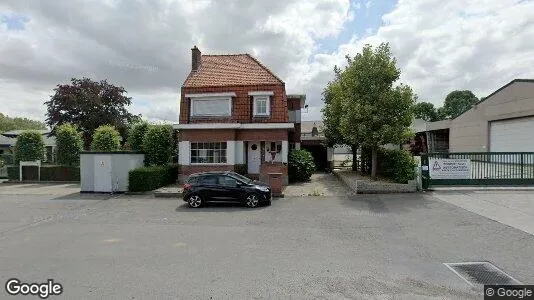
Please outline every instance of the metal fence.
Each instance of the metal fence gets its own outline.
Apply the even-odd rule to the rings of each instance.
[[[477,152],[461,152],[456,153],[431,153],[422,155],[423,166],[429,166],[428,162],[430,158],[452,159],[469,159],[471,167],[471,177],[463,179],[432,179],[428,170],[423,170],[423,180],[427,179],[427,185],[519,185],[534,184],[534,152],[487,152],[483,153]]]

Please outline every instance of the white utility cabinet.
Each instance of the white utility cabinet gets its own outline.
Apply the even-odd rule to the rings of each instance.
[[[80,155],[80,170],[81,192],[94,192],[105,193],[126,192],[128,189],[128,171],[144,166],[144,154],[139,152],[125,151],[118,151],[116,152],[82,152]]]

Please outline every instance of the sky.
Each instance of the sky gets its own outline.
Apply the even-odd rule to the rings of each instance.
[[[328,81],[332,79],[334,66],[345,66],[345,55],[355,56],[365,44],[377,45],[383,42],[389,42],[401,73],[400,82],[410,85],[421,100],[440,106],[448,93],[454,90],[471,90],[479,97],[483,97],[516,78],[534,78],[534,0],[260,0],[58,0],[54,1],[4,0],[0,2],[0,90],[1,112],[8,115],[44,120],[46,108],[42,103],[48,100],[57,84],[66,84],[73,78],[89,77],[95,80],[107,80],[126,89],[133,102],[129,110],[155,122],[178,122],[180,88],[191,68],[191,49],[195,44],[205,54],[250,53],[285,81],[287,94],[306,94],[309,107],[303,113],[303,120],[320,120],[322,106],[321,93]]]

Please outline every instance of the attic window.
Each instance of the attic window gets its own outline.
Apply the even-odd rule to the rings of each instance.
[[[206,97],[202,98],[191,98],[191,116],[196,117],[208,117],[231,116],[231,106],[232,104],[231,97]]]
[[[269,96],[261,95],[263,96],[254,96],[254,103],[253,107],[255,116],[269,116],[270,112],[270,105]]]

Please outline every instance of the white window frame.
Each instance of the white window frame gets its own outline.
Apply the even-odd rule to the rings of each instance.
[[[189,152],[190,160],[190,164],[193,165],[227,165],[229,160],[229,156],[228,145],[227,141],[221,141],[219,142],[190,142]],[[224,149],[225,156],[220,156],[220,158],[225,157],[224,162],[193,162],[193,158],[192,151],[200,151],[207,152],[208,150],[215,151],[219,151],[220,154]],[[220,144],[219,149],[214,149],[216,148],[211,149],[199,148],[198,145],[195,147],[194,143],[195,144],[199,144],[208,143],[218,143]],[[223,142],[225,146],[223,149],[222,146]],[[201,156],[197,154],[197,157]],[[215,157],[215,155],[212,156]]]
[[[254,100],[253,107],[253,115],[256,116],[270,116],[270,96],[266,95],[256,95],[258,96],[253,96],[253,102]],[[257,111],[258,105],[257,105],[259,101],[263,101],[264,99],[266,102],[266,113],[258,113]]]
[[[190,116],[193,117],[230,117],[232,114],[232,97],[210,96],[212,97],[200,97],[190,98],[191,103]],[[195,114],[195,103],[199,102],[200,101],[213,101],[216,100],[224,100],[228,102],[228,112],[220,113],[222,112],[216,112],[212,114]]]

